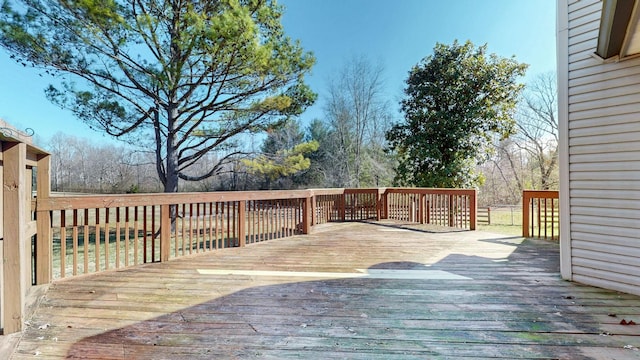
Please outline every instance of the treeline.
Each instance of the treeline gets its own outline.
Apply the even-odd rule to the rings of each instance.
[[[374,187],[393,186],[398,162],[398,154],[389,150],[385,135],[401,115],[392,112],[390,102],[383,97],[382,68],[362,59],[354,59],[339,72],[330,84],[322,118],[303,125],[298,118],[293,118],[269,129],[266,135],[250,135],[219,152],[206,154],[195,167],[201,169],[225,161],[213,177],[199,181],[179,181],[179,191],[210,191],[344,187]],[[558,189],[558,145],[555,85],[555,75],[543,74],[527,85],[519,102],[515,119],[517,131],[506,139],[494,139],[492,147],[486,150],[485,161],[476,166],[476,172],[480,174],[479,201],[481,205],[518,204],[523,189]],[[98,142],[59,133],[44,145],[52,154],[52,187],[53,191],[102,193],[161,192],[163,187],[157,175],[154,151],[135,148],[128,144],[116,145]]]

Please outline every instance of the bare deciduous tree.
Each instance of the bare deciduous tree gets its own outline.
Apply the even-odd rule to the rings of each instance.
[[[493,204],[507,202],[515,204],[521,197],[522,191],[526,189],[548,190],[558,188],[558,131],[557,108],[556,77],[554,73],[545,73],[538,76],[531,82],[527,86],[520,102],[516,119],[517,132],[509,138],[496,143],[495,153],[487,166],[483,167],[482,171],[488,180],[482,189],[487,196],[486,202]],[[492,189],[498,181],[501,185],[499,191]]]
[[[375,185],[374,180],[375,176],[372,172],[385,172],[380,169],[385,162],[379,158],[384,156],[381,151],[385,143],[384,134],[390,125],[389,104],[383,97],[383,90],[384,84],[382,79],[383,69],[380,65],[375,66],[366,57],[355,57],[350,60],[330,83],[325,111],[326,119],[332,130],[332,155],[337,177],[335,185],[357,187],[364,185]]]
[[[517,122],[518,131],[516,137],[521,149],[528,153],[531,166],[536,168],[538,179],[532,184],[542,190],[547,190],[557,187],[558,135],[556,76],[555,73],[545,73],[537,77],[527,88]]]

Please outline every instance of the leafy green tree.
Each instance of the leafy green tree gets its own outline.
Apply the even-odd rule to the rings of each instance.
[[[116,137],[127,139],[155,151],[157,172],[166,192],[178,191],[178,180],[198,181],[215,175],[238,151],[229,146],[244,133],[262,131],[291,116],[299,114],[315,100],[315,95],[304,83],[303,78],[316,59],[285,35],[281,23],[282,7],[269,0],[94,0],[5,0],[0,9],[0,43],[19,62],[62,76],[61,86],[47,88],[48,97],[94,128]],[[201,158],[211,151],[222,153],[217,164],[187,172]]]
[[[523,85],[517,82],[517,78],[524,75],[527,65],[519,63],[513,58],[503,58],[493,54],[487,54],[486,46],[475,47],[470,41],[460,45],[456,40],[452,45],[436,44],[433,55],[428,56],[412,69],[406,82],[405,97],[401,102],[404,121],[394,126],[386,135],[390,145],[389,149],[397,155],[399,161],[395,182],[400,185],[432,187],[468,187],[481,183],[481,176],[473,172],[477,164],[484,162],[495,137],[506,138],[515,131],[514,110]]]

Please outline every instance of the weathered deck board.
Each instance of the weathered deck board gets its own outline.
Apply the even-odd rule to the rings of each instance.
[[[640,325],[620,325],[620,320],[640,322],[640,297],[564,282],[558,277],[558,244],[477,232],[450,232],[400,229],[391,224],[356,224],[343,224],[312,235],[255,244],[243,249],[229,249],[160,264],[150,264],[130,269],[74,278],[53,284],[31,321],[12,358],[19,359],[85,358],[90,359],[232,359],[253,358],[276,359],[461,359],[514,358],[537,359],[640,359]]]

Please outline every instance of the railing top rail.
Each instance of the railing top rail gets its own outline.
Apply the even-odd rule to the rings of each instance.
[[[477,192],[473,189],[455,189],[433,188],[387,188],[383,190],[386,193],[400,193],[413,194],[417,193],[422,194],[447,194],[466,195],[471,196]]]
[[[319,195],[333,195],[367,193],[447,194],[474,196],[475,190],[469,189],[439,189],[417,188],[381,188],[353,189],[338,188],[334,189],[285,190],[269,191],[231,191],[187,193],[161,193],[139,194],[108,194],[90,195],[56,196],[37,198],[37,208],[42,211],[121,207],[163,205],[168,205],[188,203],[197,203],[235,201],[270,200],[306,198]]]
[[[140,194],[112,194],[90,195],[62,196],[54,196],[47,198],[37,199],[37,205],[38,209],[47,211],[54,210],[68,210],[82,208],[102,208],[136,206],[169,205],[187,203],[221,202],[228,201],[271,200],[303,198],[310,197],[313,193],[309,190],[293,190],[289,191],[237,191],[190,193],[162,193]]]
[[[344,193],[346,189],[344,188],[327,188],[323,189],[310,189],[311,193],[314,195],[340,195]]]
[[[555,190],[525,190],[524,189],[523,194],[525,198],[558,198],[559,196],[559,191]]]
[[[380,190],[382,189],[376,188],[346,188],[348,189],[344,189],[344,193],[347,194],[362,194],[379,193],[384,192]]]

